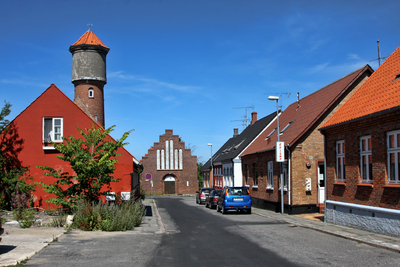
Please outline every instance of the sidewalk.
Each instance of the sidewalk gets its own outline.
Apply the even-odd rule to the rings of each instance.
[[[379,247],[389,249],[393,251],[400,252],[400,237],[395,237],[383,235],[378,234],[354,228],[337,225],[332,224],[323,222],[323,218],[319,218],[324,214],[302,215],[292,215],[277,213],[273,211],[266,210],[252,207],[252,213],[261,216],[277,220],[280,220],[294,225],[300,227],[308,228],[333,235]]]
[[[4,232],[1,236],[2,240],[0,243],[0,266],[4,266],[15,265],[28,259],[47,246],[51,243],[57,241],[63,234],[67,232],[67,229],[63,228],[47,227],[36,227],[24,229],[20,228],[14,223],[3,223]],[[157,208],[147,208],[142,224],[138,227],[134,228],[133,232],[150,234],[151,233],[162,233],[163,226],[161,220],[160,222]],[[153,206],[151,199],[147,199],[142,202],[146,206]],[[79,230],[71,230],[74,231],[78,231],[83,232],[80,234],[85,234],[86,232]],[[103,233],[100,230],[99,235]]]

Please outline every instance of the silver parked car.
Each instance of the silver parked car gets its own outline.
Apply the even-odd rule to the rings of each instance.
[[[199,204],[204,204],[206,199],[206,198],[214,188],[207,187],[203,187],[198,191],[196,191],[196,203]]]

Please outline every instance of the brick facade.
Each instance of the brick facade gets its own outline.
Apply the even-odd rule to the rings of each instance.
[[[327,199],[335,201],[392,209],[400,209],[400,185],[389,185],[387,171],[387,132],[396,130],[400,130],[400,110],[398,110],[372,117],[324,130],[326,138],[326,159]],[[372,149],[372,170],[373,182],[369,184],[362,183],[360,173],[360,137],[371,135]],[[336,176],[336,142],[340,140],[344,140],[345,146],[345,154],[346,178],[345,183],[337,183]]]
[[[160,135],[159,142],[155,142],[153,148],[149,149],[147,154],[142,158],[143,170],[141,177],[141,185],[147,194],[153,193],[154,194],[193,194],[198,190],[197,167],[197,157],[191,155],[191,150],[185,148],[185,143],[180,141],[179,135],[173,135],[173,130],[167,128],[164,135]],[[153,181],[153,186],[152,191],[150,180],[146,178],[146,174],[150,174]],[[171,146],[172,148],[172,158],[171,155]],[[167,180],[175,180],[174,182]]]

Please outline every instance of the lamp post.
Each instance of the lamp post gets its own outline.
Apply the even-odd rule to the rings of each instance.
[[[206,145],[211,147],[211,153],[210,160],[211,166],[210,175],[209,179],[210,179],[208,183],[208,186],[210,186],[211,174],[213,175],[213,171],[212,158],[212,143],[209,143]]]
[[[279,96],[269,96],[267,100],[276,101],[277,109],[277,142],[279,142],[280,142],[280,138],[279,123],[279,106],[278,102],[279,100]],[[281,214],[284,214],[284,196],[283,192],[284,188],[283,181],[282,169],[282,165],[281,162],[279,162],[280,174],[281,193]],[[277,150],[278,148],[278,143],[277,143],[276,148]]]

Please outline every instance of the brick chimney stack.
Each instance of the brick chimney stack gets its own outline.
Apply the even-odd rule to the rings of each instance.
[[[234,132],[233,137],[235,137],[239,135],[238,132],[238,128],[234,128]]]
[[[257,120],[257,112],[253,112],[251,113],[252,117],[251,124],[252,126]]]

